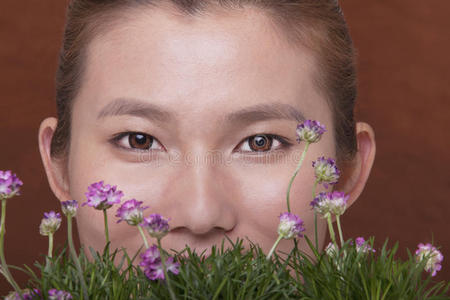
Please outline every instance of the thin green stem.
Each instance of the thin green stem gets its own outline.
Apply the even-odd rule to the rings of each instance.
[[[270,260],[275,250],[282,238],[282,237],[280,234],[277,239],[269,252],[266,258],[268,260]]]
[[[146,249],[150,248],[149,247],[149,245],[147,239],[143,230],[141,226],[139,225],[137,225],[139,231],[144,242]]]
[[[317,221],[317,213],[318,212],[314,211],[314,225],[315,230],[314,234],[315,238],[315,244],[316,250],[319,250],[318,243],[318,238]],[[312,197],[313,201],[315,199],[316,195],[316,190],[318,182],[318,180],[315,180],[315,182],[313,186]]]
[[[4,239],[6,232],[5,219],[6,221],[6,199],[1,199],[2,202],[1,207],[0,234],[0,256],[2,271],[3,274],[7,280],[18,294],[19,296],[22,300],[24,299],[22,295],[21,291],[18,285],[14,280],[10,272],[7,264],[6,261],[4,253]]]
[[[161,243],[161,239],[159,238],[158,237],[157,242],[160,254],[162,266],[164,274],[167,284],[169,292],[170,295],[172,300],[176,300],[177,299],[172,289],[170,279],[169,279],[166,267],[166,262],[165,255],[162,248]]]
[[[68,240],[70,253],[73,261],[74,261],[77,271],[82,288],[84,297],[85,300],[89,300],[88,293],[86,283],[84,279],[83,273],[74,245],[73,241],[72,226],[72,216],[68,216],[67,218],[68,230],[67,229],[68,235]]]
[[[340,221],[340,217],[338,214],[336,217],[338,231],[341,245],[342,248],[344,245],[344,241],[343,236],[342,229]]]
[[[291,212],[290,205],[290,201],[289,196],[290,198],[290,192],[292,184],[301,167],[310,143],[306,142],[306,144],[302,154],[300,160],[294,173],[291,179],[290,180],[287,191],[286,199],[288,212]]]
[[[48,257],[51,258],[52,258],[53,246],[53,234],[49,234],[48,238],[49,240],[48,253]]]
[[[336,242],[335,233],[333,227],[332,221],[331,219],[331,215],[328,215],[327,219],[329,231],[331,240],[332,240],[333,244],[337,245],[336,244]]]
[[[104,219],[105,235],[106,240],[106,244],[110,243],[109,242],[109,238],[108,221],[106,209],[103,209]]]

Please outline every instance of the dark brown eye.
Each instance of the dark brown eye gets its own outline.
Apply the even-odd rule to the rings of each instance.
[[[140,133],[130,133],[128,138],[129,144],[132,148],[138,149],[147,150],[152,147],[153,141],[153,137]]]
[[[271,137],[264,135],[255,135],[257,136],[250,137],[248,140],[249,146],[252,151],[262,152],[263,151],[268,151],[271,149],[273,140],[272,137]]]

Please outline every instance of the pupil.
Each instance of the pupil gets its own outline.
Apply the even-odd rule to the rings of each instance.
[[[148,149],[151,147],[152,141],[153,141],[151,137],[144,134],[134,133],[136,134],[130,134],[129,139],[129,143],[132,148],[143,149],[143,150]]]
[[[263,147],[266,142],[266,139],[264,137],[258,136],[256,138],[255,136],[255,141],[256,145],[261,147],[262,145]]]
[[[146,138],[145,136],[141,134],[137,134],[135,138],[137,143],[141,145],[146,143]]]

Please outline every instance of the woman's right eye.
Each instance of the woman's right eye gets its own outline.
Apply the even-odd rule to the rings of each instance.
[[[162,150],[164,149],[157,139],[150,135],[140,132],[125,132],[120,134],[113,138],[113,142],[118,146],[122,148],[129,149],[133,149],[146,151],[153,150]]]

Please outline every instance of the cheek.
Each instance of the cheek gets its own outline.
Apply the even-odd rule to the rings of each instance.
[[[241,226],[245,232],[241,232],[241,236],[248,235],[252,241],[259,242],[263,248],[270,247],[273,243],[277,236],[277,230],[280,214],[287,211],[286,196],[289,181],[297,165],[290,163],[267,166],[262,166],[245,170],[242,169],[235,172],[235,177],[240,183],[240,196],[239,207]],[[290,201],[292,211],[304,219],[305,223],[310,222],[312,213],[309,204],[311,200],[311,188],[313,184],[312,172],[302,172],[297,175],[291,191]]]

